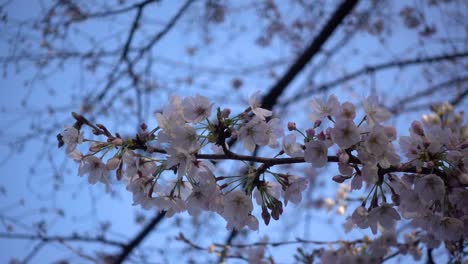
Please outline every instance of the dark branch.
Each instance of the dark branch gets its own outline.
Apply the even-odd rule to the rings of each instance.
[[[228,251],[229,247],[232,243],[233,239],[237,236],[238,232],[237,230],[233,229],[230,233],[226,240],[224,244],[223,250],[221,252],[219,259],[218,258],[218,263],[224,263],[225,259],[227,256]]]
[[[65,241],[74,242],[82,242],[99,243],[104,244],[121,247],[123,247],[126,245],[124,243],[112,240],[107,239],[103,237],[90,237],[78,235],[64,236],[49,236],[29,234],[4,233],[3,233],[0,233],[0,238],[12,239],[33,240],[38,240],[44,242],[61,242]]]
[[[407,96],[401,99],[397,102],[391,107],[389,109],[393,114],[397,114],[407,110],[406,107],[407,104],[433,95],[436,92],[440,91],[445,88],[457,85],[462,84],[468,81],[468,76],[462,76],[464,77],[459,77],[437,84],[432,86],[428,88]],[[427,103],[425,103],[425,104],[427,108]]]
[[[182,16],[189,7],[194,1],[195,0],[189,0],[185,2],[185,3],[178,11],[175,16],[171,19],[161,31],[152,38],[148,44],[141,49],[140,53],[144,53],[150,49],[161,39],[168,33]]]
[[[272,109],[281,95],[287,87],[293,80],[304,68],[308,63],[320,50],[323,45],[331,36],[335,30],[342,22],[347,15],[351,13],[351,12],[359,0],[346,0],[336,9],[332,16],[328,21],[319,34],[310,44],[283,76],[270,90],[268,94],[262,99],[262,106],[267,109]]]
[[[128,256],[133,252],[133,250],[137,248],[140,244],[163,219],[166,213],[165,211],[162,211],[155,216],[137,235],[137,236],[126,245],[124,246],[122,251],[120,255],[116,256],[115,262],[113,263],[118,264],[123,263]]]
[[[433,63],[437,62],[455,60],[467,57],[468,56],[468,52],[460,52],[462,53],[446,54],[423,58],[415,58],[404,60],[387,62],[370,66],[366,66],[354,72],[329,82],[313,88],[313,89],[306,90],[296,95],[282,103],[281,106],[285,106],[291,103],[304,99],[313,94],[326,91],[336,86],[352,80],[366,74],[373,73],[377,71],[383,70],[396,67],[406,67],[426,63]]]

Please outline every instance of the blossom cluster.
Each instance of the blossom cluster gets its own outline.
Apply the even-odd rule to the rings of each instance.
[[[90,184],[103,183],[109,190],[111,183],[110,173],[115,171],[116,179],[125,182],[126,188],[133,196],[133,203],[147,209],[157,208],[170,216],[185,211],[194,217],[205,211],[215,212],[224,218],[229,229],[241,229],[245,227],[255,230],[259,228],[259,221],[253,213],[254,201],[262,209],[261,217],[267,225],[271,218],[278,220],[288,202],[299,204],[302,199],[302,192],[307,188],[309,179],[271,170],[278,164],[306,163],[313,168],[321,168],[332,162],[337,163],[339,174],[331,178],[338,183],[350,182],[351,191],[365,189],[367,196],[349,217],[345,225],[348,230],[355,227],[369,229],[375,234],[381,229],[383,239],[374,246],[375,256],[383,256],[391,246],[397,246],[395,235],[391,236],[397,221],[408,218],[419,231],[412,236],[412,240],[425,243],[429,247],[436,247],[442,241],[454,243],[460,239],[468,237],[468,132],[462,113],[456,113],[446,104],[434,109],[435,113],[411,124],[410,135],[399,137],[399,145],[407,160],[400,156],[395,145],[398,139],[395,127],[383,124],[391,117],[390,112],[380,105],[376,96],[369,96],[362,102],[363,116],[357,119],[357,106],[350,102],[339,102],[334,94],[325,99],[317,98],[312,101],[312,122],[308,129],[301,131],[290,121],[284,129],[280,120],[258,103],[259,92],[249,98],[249,108],[234,117],[229,109],[214,108],[208,98],[200,95],[185,97],[172,96],[168,106],[155,116],[158,126],[150,131],[144,123],[135,138],[123,138],[118,133],[112,134],[105,126],[92,123],[82,116],[74,112],[75,124],[58,135],[59,146],[66,144],[66,151],[79,165],[79,176],[87,176]],[[215,175],[216,168],[213,162],[228,160],[252,162],[242,175],[230,176]],[[279,151],[274,157],[260,157],[232,152],[228,141],[241,140],[246,151],[250,153],[259,147],[266,146]],[[322,252],[323,258],[335,263],[336,257],[360,256],[359,250],[349,247],[331,252]],[[84,127],[90,127],[95,135],[107,137],[104,141],[86,138],[83,133]],[[81,153],[77,146],[84,143],[91,143],[87,154]]]

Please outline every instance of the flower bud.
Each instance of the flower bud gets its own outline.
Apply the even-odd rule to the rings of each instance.
[[[146,130],[148,127],[146,123],[142,123],[141,122],[140,127],[142,130]]]
[[[228,118],[231,112],[231,109],[230,108],[226,108],[222,110],[221,115],[223,118]]]
[[[112,140],[112,144],[119,146],[123,145],[123,140],[120,138],[115,138]]]
[[[266,207],[264,206],[262,206],[262,211],[261,215],[263,220],[264,220],[265,225],[268,225],[270,221],[270,215]]]
[[[426,164],[427,168],[433,168],[434,166],[434,162],[432,161],[428,161]]]
[[[415,133],[420,136],[424,136],[424,130],[421,123],[418,121],[413,121],[411,125],[411,127],[414,133]]]
[[[109,159],[106,164],[106,169],[109,170],[113,170],[117,169],[118,165],[119,166],[121,159],[117,157],[112,157],[114,158]]]
[[[99,151],[107,145],[107,143],[103,143],[95,142],[97,143],[93,143],[89,149],[89,151],[93,152],[97,152]]]
[[[322,122],[321,120],[316,120],[314,123],[314,128],[316,128],[320,126]]]
[[[335,175],[337,176],[333,176],[332,179],[334,181],[338,183],[343,183],[347,178],[341,175]]]
[[[349,156],[346,152],[340,151],[339,150],[338,155],[339,161],[342,163],[347,164],[349,160]]]
[[[424,148],[428,149],[427,148],[430,146],[431,143],[426,137],[426,140],[425,138],[423,142]]]
[[[306,130],[306,133],[307,137],[312,138],[315,136],[315,130],[312,128],[310,128]]]
[[[318,134],[317,138],[318,136],[318,139],[323,141],[326,140],[327,137],[323,131],[322,131]]]
[[[287,126],[289,131],[295,131],[296,129],[296,123],[294,122],[288,122],[288,125]]]
[[[468,148],[468,141],[463,142],[460,146],[460,149],[464,149]]]
[[[385,126],[384,129],[386,136],[391,140],[395,140],[397,137],[397,132],[395,127],[391,126]]]

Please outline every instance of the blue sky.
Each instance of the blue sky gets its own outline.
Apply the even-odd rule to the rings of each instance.
[[[6,194],[0,194],[0,211],[4,228],[11,224],[20,233],[34,233],[33,225],[45,218],[51,234],[69,234],[76,232],[98,233],[97,224],[113,223],[107,236],[118,239],[128,239],[141,228],[134,221],[134,212],[150,217],[156,212],[145,212],[131,205],[131,198],[122,183],[114,185],[117,195],[113,197],[104,193],[104,186],[89,186],[84,178],[77,177],[77,166],[65,158],[64,151],[56,149],[55,135],[64,127],[73,124],[69,112],[79,110],[81,97],[102,87],[102,71],[81,76],[82,64],[68,63],[63,70],[46,72],[46,80],[37,80],[37,69],[26,64],[19,64],[21,71],[16,75],[13,66],[7,70],[8,74],[1,79],[0,118],[5,127],[0,130],[0,186],[6,190]],[[193,32],[189,24],[197,19],[195,15],[189,16],[176,32],[167,35],[157,46],[156,56],[171,58],[188,65],[183,71],[175,72],[171,67],[162,65],[154,76],[147,77],[167,88],[144,101],[144,118],[150,126],[155,124],[153,109],[160,109],[170,94],[191,95],[200,92],[210,97],[218,105],[227,106],[230,101],[234,102],[233,110],[244,108],[247,96],[257,90],[266,91],[273,81],[266,77],[271,72],[261,72],[251,77],[246,77],[245,86],[239,90],[223,90],[232,80],[232,76],[220,74],[208,74],[196,77],[193,85],[180,84],[175,81],[179,76],[191,75],[195,76],[200,65],[214,68],[221,67],[235,71],[241,66],[272,59],[293,57],[280,41],[274,41],[271,47],[265,50],[251,44],[256,35],[256,23],[248,14],[240,12],[237,18],[255,30],[233,40],[227,32],[232,25],[227,21],[221,28],[214,45],[203,47],[198,43],[199,32]],[[417,41],[409,30],[393,31],[393,37],[382,46],[376,39],[360,33],[336,55],[337,59],[328,65],[328,70],[314,78],[316,82],[331,80],[345,69],[358,69],[362,66],[410,54],[420,54],[414,51]],[[260,231],[252,233],[251,239],[268,235],[271,241],[300,237],[321,240],[332,240],[342,238],[346,235],[338,228],[345,218],[335,218],[323,211],[288,205],[280,222],[272,221],[268,227],[261,224]],[[390,70],[376,75],[377,89],[384,102],[389,104],[394,96],[403,95],[421,82],[420,69],[408,69],[405,75],[399,75],[398,70]],[[170,263],[174,263],[183,244],[172,239],[180,232],[187,232],[195,237],[196,232],[186,229],[187,225],[180,228],[177,223],[195,221],[184,215],[165,220],[145,243],[145,247],[170,248],[168,256]],[[222,217],[205,215],[199,220],[201,228],[196,241],[204,245],[224,240],[227,234]],[[38,243],[29,241],[0,239],[1,254],[0,262],[5,263],[13,257],[23,257]],[[366,79],[338,88],[337,93],[341,100],[358,101],[370,93],[369,85],[360,84],[371,80]],[[50,262],[72,255],[67,247],[56,243],[45,247],[30,263]],[[15,1],[7,8],[10,18],[22,18],[35,15],[39,10],[36,1]],[[307,113],[309,100],[303,100],[296,106],[278,114],[284,117],[283,123],[293,120],[301,124],[308,124],[307,115],[297,116],[297,109]],[[133,133],[137,122],[121,117],[113,122],[113,117],[103,117],[101,121],[120,131]],[[149,10],[162,20],[179,7],[178,3],[164,1]],[[107,25],[90,22],[84,26],[88,33],[103,36],[114,30]],[[419,117],[421,113],[414,113],[391,121],[399,130],[400,134],[407,134],[408,120]],[[285,98],[303,89],[308,76],[300,75],[288,89]],[[291,259],[291,248],[271,249],[280,264]],[[328,183],[310,195],[316,198],[322,195],[333,196],[337,185]],[[31,123],[56,125],[57,130],[47,131],[37,138]],[[15,144],[15,150],[21,150],[10,155],[10,148],[6,145],[24,134],[28,140],[25,145]],[[103,251],[110,253],[115,252],[113,248],[99,246],[77,245],[88,252]],[[53,116],[39,115],[50,106],[60,107],[62,112]],[[85,48],[87,44],[79,34],[71,38],[74,47]],[[184,49],[188,46],[197,46],[201,48],[196,57],[187,56]],[[12,47],[0,40],[0,52],[2,56],[12,53]],[[336,168],[320,172],[320,180],[325,181],[335,174]],[[424,54],[436,54],[444,51],[436,44],[425,49]],[[338,32],[324,47],[332,47],[342,36]],[[345,237],[351,239],[366,233],[361,230],[356,230]],[[61,182],[62,190],[53,191],[53,178]],[[127,25],[131,18],[123,16],[115,24]],[[58,208],[65,209],[65,220],[56,214]],[[3,28],[0,34],[12,34],[12,28]],[[228,164],[224,170],[233,171],[236,165]],[[30,86],[26,88],[24,80],[35,79]],[[320,67],[319,60],[314,60],[311,67]],[[297,218],[310,219],[297,225]],[[286,67],[274,68],[280,75]],[[76,257],[71,261],[79,263],[84,260]],[[111,48],[113,41],[103,39]],[[21,104],[25,97],[27,102],[26,106]],[[355,48],[362,51],[358,54],[354,53]],[[138,36],[135,41],[141,41],[142,36]],[[394,76],[403,76],[397,81]],[[261,216],[256,208],[255,215]]]

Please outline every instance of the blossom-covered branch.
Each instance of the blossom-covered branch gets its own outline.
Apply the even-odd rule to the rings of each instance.
[[[399,137],[400,148],[409,161],[403,162],[393,143],[397,139],[396,128],[382,124],[390,118],[390,112],[380,106],[376,96],[370,96],[363,101],[364,116],[358,119],[355,105],[350,102],[340,103],[334,95],[324,99],[315,98],[312,102],[312,125],[304,131],[299,130],[294,122],[289,122],[286,129],[292,133],[286,135],[280,121],[271,111],[261,108],[256,92],[250,99],[246,110],[233,116],[230,109],[217,108],[213,118],[213,105],[206,97],[199,95],[183,98],[174,96],[163,112],[156,114],[158,126],[150,130],[144,123],[136,137],[124,138],[118,133],[112,133],[103,124],[94,124],[81,115],[73,113],[76,123],[58,135],[59,146],[66,145],[69,156],[79,163],[79,176],[88,175],[89,184],[103,183],[107,189],[111,188],[110,172],[115,171],[117,181],[125,180],[128,191],[132,193],[134,204],[139,204],[146,209],[157,208],[169,216],[185,211],[194,217],[205,211],[215,212],[226,220],[228,229],[240,230],[246,226],[254,230],[259,228],[258,218],[253,214],[254,200],[261,208],[261,217],[267,226],[272,219],[278,220],[288,202],[300,203],[309,179],[271,170],[277,165],[306,163],[315,168],[321,168],[330,163],[337,163],[339,174],[331,179],[338,183],[351,182],[350,191],[361,190],[365,183],[367,196],[354,211],[346,223],[347,229],[355,227],[369,229],[375,234],[381,229],[384,235],[391,233],[401,216],[411,220],[419,231],[412,241],[422,241],[429,246],[442,242],[455,244],[466,236],[464,227],[468,210],[465,206],[468,186],[466,153],[468,145],[463,113],[456,113],[447,104],[434,109],[435,113],[411,124],[410,135]],[[253,162],[245,175],[217,175],[212,160],[227,160],[235,162]],[[241,140],[246,151],[253,152],[258,145],[280,150],[272,157],[261,157],[233,152],[226,142],[233,138]],[[106,140],[84,137],[85,127],[92,128],[93,134]],[[91,143],[88,154],[81,153],[77,146],[87,142]],[[388,244],[378,257],[382,260],[395,242]],[[352,254],[357,248],[342,247],[342,255]],[[337,155],[328,155],[334,148]],[[107,163],[102,161],[107,156]]]

